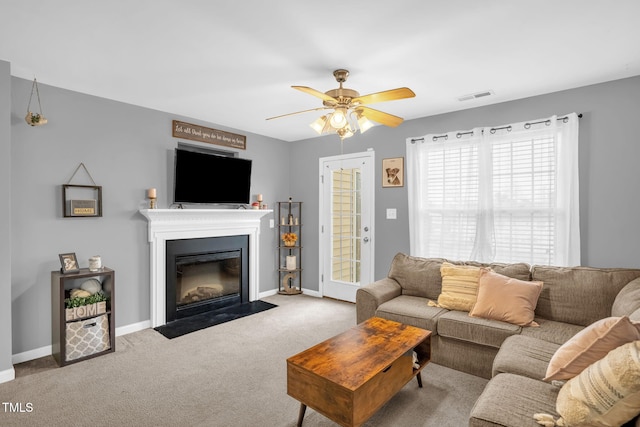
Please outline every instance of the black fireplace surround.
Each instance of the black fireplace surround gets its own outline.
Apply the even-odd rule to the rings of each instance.
[[[168,240],[166,244],[166,323],[207,312],[249,302],[249,235],[239,235],[190,239]]]

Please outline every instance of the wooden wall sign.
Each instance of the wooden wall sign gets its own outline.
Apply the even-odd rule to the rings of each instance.
[[[192,140],[240,149],[246,149],[246,136],[227,132],[184,122],[173,120],[173,128],[172,133],[173,137]]]

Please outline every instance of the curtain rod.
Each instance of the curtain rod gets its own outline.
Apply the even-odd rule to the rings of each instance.
[[[550,124],[550,120],[545,120],[534,122],[526,122],[524,126],[528,130],[532,125],[536,124],[545,123],[548,127]],[[492,128],[489,131],[493,134],[498,130],[506,129],[508,131],[512,131],[511,125],[502,127]],[[433,141],[437,141],[439,139],[444,138],[444,140],[448,140],[448,134],[433,136]],[[460,138],[465,135],[473,134],[473,131],[466,132],[459,132],[456,134],[456,138]],[[557,120],[562,120],[565,124],[568,120],[568,116],[566,116],[557,118]],[[424,138],[414,138],[416,139],[411,139],[411,144],[419,141],[424,141]],[[576,116],[579,118],[582,118],[584,114],[580,113]]]

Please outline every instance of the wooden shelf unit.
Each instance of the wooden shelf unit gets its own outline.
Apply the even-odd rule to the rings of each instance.
[[[51,271],[52,319],[52,355],[60,367],[85,360],[115,351],[115,271],[104,266],[100,271],[91,271],[86,268],[80,269],[80,272],[63,274],[59,271]],[[110,345],[108,349],[69,361],[66,353],[67,331],[67,324],[84,321],[101,315],[96,315],[67,321],[65,313],[65,298],[68,298],[71,289],[80,287],[83,282],[93,278],[99,280],[102,284],[103,291],[108,297],[105,314],[108,321],[108,330]]]

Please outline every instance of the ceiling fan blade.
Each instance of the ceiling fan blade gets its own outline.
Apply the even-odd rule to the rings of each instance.
[[[356,105],[362,105],[375,103],[408,98],[415,97],[415,93],[410,89],[405,87],[389,90],[365,95],[355,98],[351,101],[351,104]]]
[[[278,119],[279,118],[295,115],[303,113],[321,110],[327,109],[327,107],[317,107],[319,108],[315,108],[296,112],[281,115],[267,118],[266,120]]]
[[[311,88],[304,86],[292,86],[292,88],[296,89],[301,91],[319,98],[323,100],[331,103],[336,104],[338,103],[338,100],[326,94]]]
[[[358,107],[355,111],[360,113],[368,119],[389,127],[396,127],[401,124],[404,120],[403,118],[396,116],[380,111],[366,107]]]

